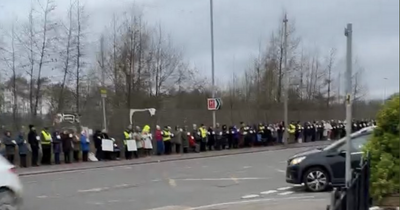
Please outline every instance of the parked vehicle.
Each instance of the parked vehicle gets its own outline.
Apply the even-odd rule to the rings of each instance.
[[[7,161],[4,157],[0,156],[0,209],[12,210],[16,210],[20,209],[20,206],[22,202],[22,196],[23,188],[19,178],[18,174],[16,174],[15,167]]]
[[[324,148],[320,148],[311,150],[297,154],[287,160],[286,181],[287,183],[296,184],[304,184],[307,191],[319,192],[327,190],[328,186],[340,187],[345,185],[345,171],[346,149],[346,138],[339,139],[330,145]],[[351,164],[352,168],[360,167],[359,166],[362,156],[362,148],[372,135],[375,126],[364,128],[352,134],[351,135]]]

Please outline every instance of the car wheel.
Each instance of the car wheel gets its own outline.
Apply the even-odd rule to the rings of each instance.
[[[18,206],[16,202],[15,201],[15,197],[13,193],[11,191],[7,190],[0,189],[0,209],[3,210],[18,210]]]
[[[314,192],[320,192],[325,191],[328,189],[329,185],[329,176],[327,172],[321,168],[317,167],[309,169],[305,174],[304,173],[303,180],[304,184],[306,188],[306,190]]]

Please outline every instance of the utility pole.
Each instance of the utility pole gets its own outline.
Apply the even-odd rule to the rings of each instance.
[[[285,16],[283,20],[284,26],[284,41],[283,45],[284,55],[284,81],[284,120],[285,125],[284,136],[284,144],[287,145],[288,143],[289,135],[288,130],[289,126],[288,117],[288,103],[289,83],[289,77],[287,61],[287,43],[288,39],[287,26],[288,21],[286,13]]]
[[[339,104],[342,103],[341,98],[341,74],[339,71],[338,80],[338,102]]]
[[[213,0],[210,0],[210,23],[211,41],[211,62],[212,80],[212,98],[215,98],[215,91],[216,93],[215,86],[215,67],[214,62],[215,64],[214,57],[214,32],[213,13]],[[216,126],[216,110],[212,111],[213,125],[214,129]]]
[[[101,36],[100,44],[101,62],[100,60],[101,66],[101,97],[102,101],[103,117],[103,128],[107,131],[106,111],[106,102],[105,100],[107,96],[107,92],[105,86],[105,73],[104,54],[104,36]]]
[[[346,159],[345,166],[346,186],[349,187],[351,183],[352,176],[351,167],[351,144],[350,142],[351,138],[352,116],[352,79],[352,25],[350,22],[345,30],[345,35],[347,38],[347,42],[346,65],[346,75],[345,73],[346,79]],[[352,209],[350,205],[351,203],[350,198],[347,201],[347,209]]]

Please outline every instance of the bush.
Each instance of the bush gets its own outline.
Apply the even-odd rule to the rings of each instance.
[[[369,152],[371,156],[371,162],[370,193],[375,202],[379,202],[386,196],[399,193],[400,162],[399,157],[400,137],[399,139],[400,119],[400,115],[399,111],[400,107],[400,102],[399,93],[390,97],[378,113],[376,121],[378,127],[374,130],[374,134],[372,138],[366,145],[364,149],[365,152]]]

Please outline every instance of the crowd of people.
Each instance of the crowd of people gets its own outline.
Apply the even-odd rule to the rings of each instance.
[[[31,153],[31,166],[55,164],[61,164],[61,158],[65,164],[73,162],[88,162],[92,142],[95,150],[95,157],[98,161],[119,159],[123,155],[125,159],[139,158],[152,155],[155,144],[155,155],[165,155],[194,152],[202,152],[214,150],[236,149],[238,148],[282,144],[285,129],[289,129],[288,143],[304,142],[339,139],[346,135],[345,122],[331,120],[333,121],[297,122],[291,122],[288,126],[283,122],[272,124],[259,123],[258,125],[248,125],[242,122],[239,126],[221,125],[217,123],[215,127],[207,127],[202,123],[199,127],[195,124],[190,128],[186,126],[175,126],[173,130],[170,126],[159,127],[158,124],[152,132],[149,125],[145,125],[142,130],[139,126],[134,127],[130,125],[122,132],[119,138],[110,137],[106,131],[96,130],[93,134],[89,134],[87,130],[77,131],[73,129],[55,130],[51,133],[48,127],[44,127],[39,133],[33,125],[29,125],[29,131],[26,136],[24,128],[14,136],[10,131],[6,131],[0,143],[0,149],[2,144],[6,147],[2,154],[14,165],[16,152],[18,150],[20,167],[27,167],[27,155]],[[354,120],[351,126],[353,132],[375,124],[374,120]],[[113,148],[105,150],[104,140],[113,141]],[[132,150],[132,141],[135,145]]]

